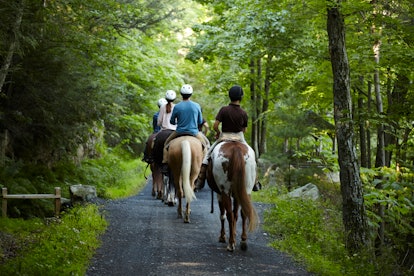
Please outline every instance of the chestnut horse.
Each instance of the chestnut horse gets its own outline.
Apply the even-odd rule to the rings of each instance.
[[[170,206],[174,206],[175,202],[175,190],[174,185],[171,177],[163,175],[161,169],[161,162],[162,164],[164,142],[173,131],[171,130],[163,130],[159,132],[151,134],[147,140],[146,145],[146,159],[144,156],[144,161],[148,163],[150,167],[152,174],[152,180],[153,184],[152,189],[152,196],[162,200],[166,204]]]
[[[241,205],[242,229],[241,241],[240,246],[242,250],[247,250],[247,230],[252,231],[256,228],[259,222],[257,213],[251,201],[250,196],[256,180],[256,168],[255,153],[251,147],[238,141],[223,141],[214,148],[211,154],[211,158],[207,172],[207,181],[211,189],[217,193],[220,211],[221,228],[219,241],[224,243],[226,242],[225,227],[225,218],[227,218],[229,229],[229,238],[227,250],[231,252],[235,250],[236,244],[236,230],[239,208]],[[232,198],[233,200],[233,210],[232,207]]]
[[[155,162],[154,157],[153,149],[154,141],[158,133],[152,133],[147,140],[146,145],[146,151],[147,157],[148,159],[144,160],[149,164],[152,174],[152,196],[157,198],[158,199],[162,199],[163,191],[163,184],[164,186],[163,176],[161,171],[159,162]]]
[[[168,152],[168,163],[173,179],[178,200],[177,214],[179,218],[183,218],[182,199],[184,196],[186,200],[186,207],[184,215],[184,223],[190,223],[190,204],[196,197],[194,191],[194,183],[198,176],[203,158],[203,151],[201,142],[196,137],[190,136],[180,136],[170,141]]]

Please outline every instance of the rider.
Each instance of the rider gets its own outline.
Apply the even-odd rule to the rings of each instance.
[[[175,104],[173,103],[176,98],[176,92],[172,90],[167,90],[165,96],[166,104],[161,106],[157,122],[158,127],[160,127],[160,131],[154,139],[152,144],[153,152],[153,158],[155,162],[159,164],[162,162],[162,158],[164,143],[170,134],[176,129],[175,125],[170,124],[170,120]]]
[[[200,140],[203,146],[205,153],[208,146],[208,142],[203,134],[199,131],[198,126],[203,123],[203,119],[200,105],[197,103],[190,100],[191,95],[192,97],[193,90],[192,85],[186,84],[181,87],[180,93],[182,97],[182,101],[176,105],[172,113],[170,121],[171,124],[176,125],[176,130],[169,136],[165,142],[164,146],[162,171],[165,173],[168,171],[168,147],[171,140],[179,136],[184,135],[189,135],[194,136]]]
[[[168,103],[166,105],[161,107],[160,109],[160,113],[158,117],[157,124],[161,129],[162,130],[175,130],[176,126],[170,123],[170,120],[175,104],[173,103],[176,98],[176,92],[172,90],[167,90],[165,95],[165,99]]]
[[[152,121],[153,129],[153,133],[156,133],[160,131],[162,127],[158,126],[158,119],[160,111],[160,110],[154,114],[153,117],[153,123]],[[164,105],[168,103],[166,99],[164,98],[160,98],[157,103],[159,108],[160,108]]]
[[[226,139],[237,140],[243,143],[247,144],[244,137],[244,133],[247,127],[248,121],[248,117],[247,112],[240,107],[240,103],[244,94],[242,89],[239,85],[235,85],[230,88],[228,95],[231,101],[230,104],[221,108],[216,116],[213,128],[216,133],[215,137],[217,139],[210,148],[204,158],[202,164],[198,178],[195,184],[197,190],[201,189],[205,186],[206,170],[208,164],[208,160],[212,151],[217,144]],[[219,126],[221,122],[221,126],[222,132],[220,132]]]
[[[146,145],[144,151],[144,156],[143,161],[147,162],[148,163],[152,163],[153,161],[150,155],[149,150],[150,148],[149,141],[153,139],[153,136],[161,130],[157,123],[157,120],[159,116],[160,111],[158,110],[153,116],[152,127],[153,125],[153,132],[146,142]],[[167,104],[167,100],[164,98],[160,98],[157,102],[158,108],[160,109],[163,105]]]

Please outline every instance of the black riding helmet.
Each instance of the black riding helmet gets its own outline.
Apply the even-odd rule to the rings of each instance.
[[[233,101],[241,100],[244,94],[243,91],[241,87],[237,85],[236,85],[232,87],[231,87],[228,94],[232,102]]]

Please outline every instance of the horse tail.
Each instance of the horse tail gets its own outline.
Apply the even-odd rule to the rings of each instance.
[[[232,192],[234,197],[240,205],[243,213],[249,221],[249,225],[248,230],[251,232],[255,230],[258,226],[259,220],[257,213],[246,190],[247,184],[246,171],[245,164],[246,164],[242,149],[238,146],[234,146],[236,147],[231,147],[231,151],[229,163],[229,175],[232,182]]]
[[[195,199],[196,199],[195,193],[194,192],[191,186],[190,180],[190,176],[192,161],[191,149],[190,144],[188,140],[184,140],[181,142],[182,156],[182,165],[181,169],[182,183],[183,188],[185,197],[186,197],[186,201],[189,203]]]

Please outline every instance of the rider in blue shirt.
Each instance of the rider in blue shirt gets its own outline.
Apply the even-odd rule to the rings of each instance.
[[[200,140],[203,146],[205,155],[205,153],[209,144],[208,140],[205,137],[199,130],[199,125],[203,123],[203,119],[200,105],[190,100],[190,98],[193,92],[191,85],[186,84],[182,86],[180,91],[183,101],[175,105],[171,116],[170,123],[177,125],[176,130],[169,136],[165,142],[163,160],[163,164],[162,171],[165,172],[168,170],[167,161],[168,163],[168,150],[169,142],[173,139],[179,136],[184,135],[190,135],[194,136]]]

